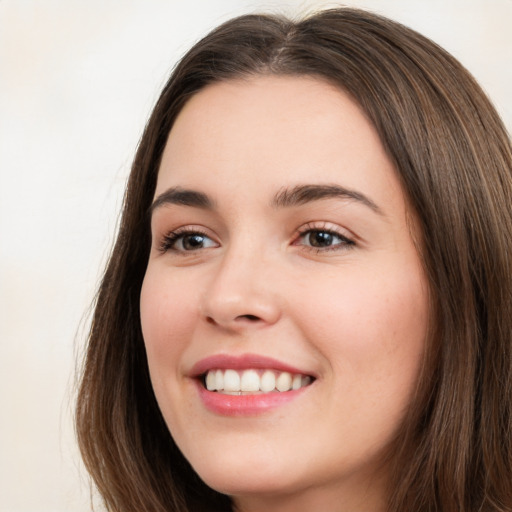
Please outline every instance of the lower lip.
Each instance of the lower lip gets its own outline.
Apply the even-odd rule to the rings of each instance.
[[[299,397],[305,390],[309,386],[298,389],[285,392],[277,392],[257,394],[235,395],[231,395],[209,391],[198,381],[197,386],[201,400],[207,409],[217,414],[225,416],[252,416],[264,413],[286,404]]]

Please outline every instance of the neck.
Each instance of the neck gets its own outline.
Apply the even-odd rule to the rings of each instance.
[[[297,492],[263,495],[259,494],[238,496],[233,496],[234,512],[309,512],[313,510],[335,512],[385,512],[386,508],[385,493],[385,487],[383,482],[378,482],[374,480],[357,483],[350,481],[331,486],[306,488]]]

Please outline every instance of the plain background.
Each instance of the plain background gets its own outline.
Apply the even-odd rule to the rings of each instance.
[[[177,0],[83,0],[0,0],[0,511],[5,512],[84,512],[90,509],[89,482],[77,456],[71,419],[74,393],[74,370],[87,330],[87,312],[113,240],[125,182],[138,139],[151,108],[174,63],[196,40],[222,21],[241,13],[263,11],[298,14],[339,3],[319,1]],[[371,9],[417,29],[449,50],[474,74],[494,102],[510,130],[512,121],[512,0],[364,0],[343,3]]]

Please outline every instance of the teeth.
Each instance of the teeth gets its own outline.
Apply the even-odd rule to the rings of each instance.
[[[217,389],[216,384],[216,372],[211,372],[210,370],[206,376],[206,388],[210,391]]]
[[[276,380],[274,372],[268,370],[263,373],[263,374],[261,378],[260,385],[260,390],[263,392],[270,392],[274,390],[275,386]]]
[[[279,372],[270,370],[260,371],[253,369],[238,371],[231,369],[224,370],[217,369],[208,371],[205,378],[205,387],[210,391],[218,391],[227,394],[252,393],[284,392],[292,390],[296,390],[311,384],[311,377],[298,374],[292,374],[288,372]]]
[[[281,392],[285,392],[290,390],[292,386],[292,378],[291,374],[287,372],[284,372],[280,374],[276,380],[276,389]]]
[[[254,370],[243,371],[240,381],[240,390],[247,391],[260,391],[260,379],[258,373]]]
[[[220,390],[224,389],[224,375],[222,371],[223,370],[217,370],[215,373],[215,385],[214,389]]]
[[[303,380],[301,375],[295,375],[293,376],[292,385],[292,389],[294,390],[299,389],[302,385],[302,380]]]
[[[224,373],[224,391],[240,391],[240,377],[238,373],[234,370],[226,370]]]

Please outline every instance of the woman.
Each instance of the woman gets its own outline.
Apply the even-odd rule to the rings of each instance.
[[[77,426],[82,455],[109,510],[194,511],[327,510],[512,511],[512,310],[512,153],[507,133],[489,101],[462,66],[431,41],[388,19],[353,9],[335,9],[295,22],[271,16],[245,16],[223,24],[192,48],[175,69],[148,122],[129,178],[119,235],[99,291],[78,401]]]

